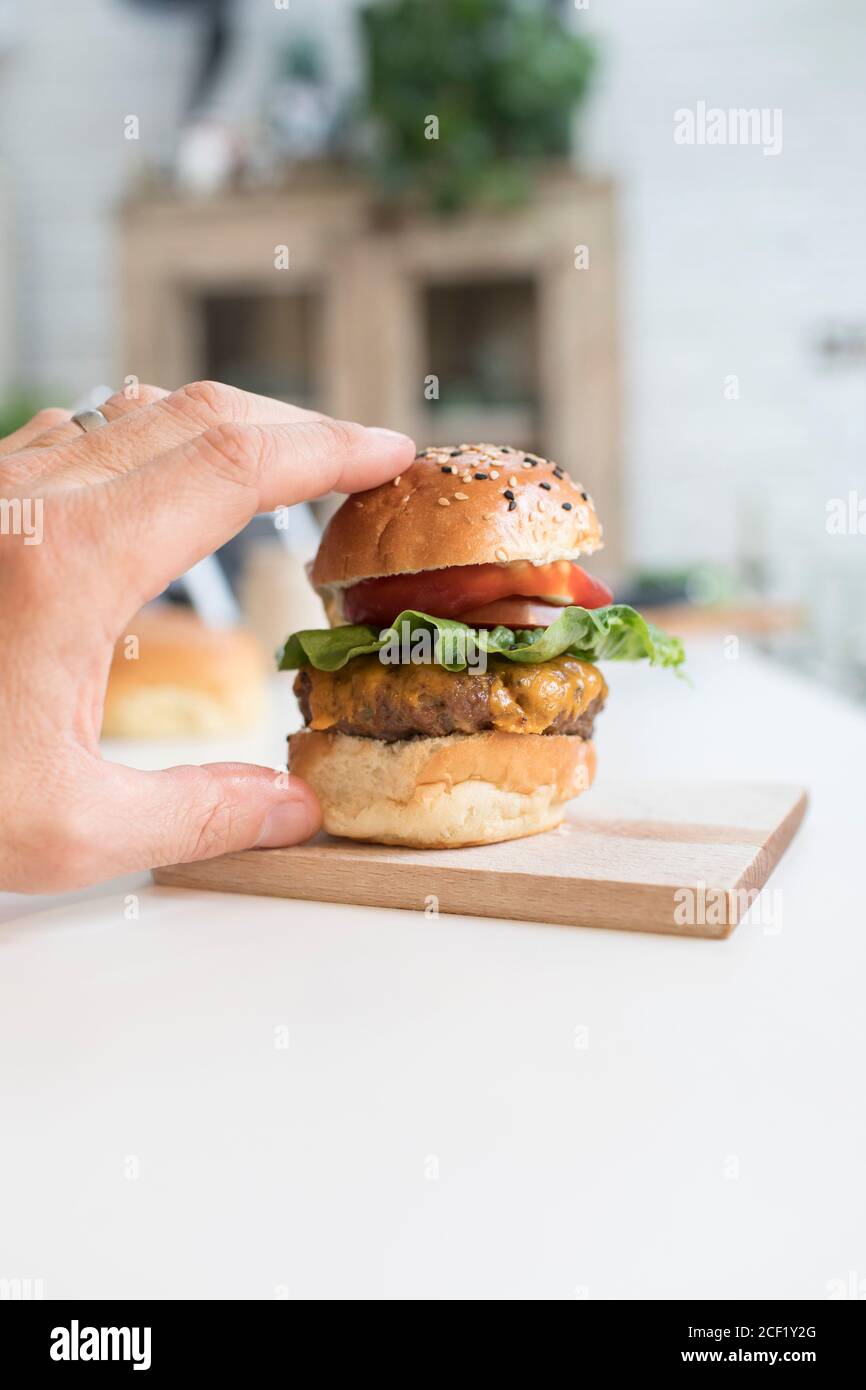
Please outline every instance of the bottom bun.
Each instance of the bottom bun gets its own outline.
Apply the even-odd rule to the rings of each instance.
[[[381,843],[421,848],[445,848],[493,843],[546,831],[562,822],[566,802],[591,785],[595,770],[595,745],[574,736],[539,735],[492,732],[390,742],[329,732],[302,731],[289,739],[289,767],[313,787],[322,806],[324,830],[333,835]]]

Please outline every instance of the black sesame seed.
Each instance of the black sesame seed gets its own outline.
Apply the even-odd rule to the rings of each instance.
[[[581,491],[581,496],[584,501],[588,501],[588,495],[585,491]]]
[[[442,473],[450,474],[454,472],[454,469],[449,465],[445,465],[441,466]]]
[[[503,494],[505,498],[510,501],[514,501],[514,494],[510,489],[506,489]]]
[[[541,488],[548,491],[551,490],[551,485],[546,482],[541,482],[539,485]]]
[[[454,457],[459,456],[462,451],[458,448],[450,451],[449,457]]]
[[[478,472],[473,475],[476,480],[487,480],[489,475],[482,472]]]
[[[513,452],[512,446],[501,446],[501,453],[508,453]]]
[[[516,501],[512,498],[508,504],[508,510],[511,511],[515,509],[517,505]]]
[[[572,509],[572,504],[568,502],[562,503],[562,509],[568,511]]]
[[[564,476],[564,473],[562,469],[556,466],[553,470],[554,476],[561,480]]]

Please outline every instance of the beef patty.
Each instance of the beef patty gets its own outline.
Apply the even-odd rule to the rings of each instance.
[[[304,666],[293,684],[306,724],[313,729],[393,741],[419,736],[436,737],[493,730],[521,733],[573,735],[589,740],[594,719],[606,700],[607,686],[597,667],[566,655],[533,666],[490,657],[485,673],[449,672],[436,665],[385,665],[372,655],[351,660],[343,669],[331,673]]]

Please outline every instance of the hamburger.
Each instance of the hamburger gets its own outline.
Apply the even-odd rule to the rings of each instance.
[[[279,668],[298,670],[294,687],[306,727],[289,738],[289,768],[312,785],[322,805],[324,828],[331,834],[386,844],[433,848],[486,844],[550,830],[562,821],[568,800],[591,787],[596,764],[593,730],[609,693],[598,660],[643,659],[676,669],[685,658],[680,640],[662,633],[630,607],[615,604],[610,590],[579,563],[602,547],[602,529],[589,493],[554,462],[508,446],[479,445],[428,448],[394,481],[348,498],[329,522],[309,574],[323,603],[331,628],[293,633],[278,656]]]

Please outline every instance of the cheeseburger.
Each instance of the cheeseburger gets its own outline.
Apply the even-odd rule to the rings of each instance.
[[[289,637],[279,656],[280,669],[298,669],[295,687],[306,728],[289,739],[289,769],[311,783],[322,803],[324,827],[331,834],[388,844],[433,848],[486,844],[545,831],[562,822],[567,801],[590,787],[595,771],[594,725],[609,692],[597,660],[647,659],[653,664],[677,667],[683,662],[682,642],[659,631],[628,606],[614,604],[610,590],[579,563],[602,546],[601,528],[589,493],[556,464],[514,448],[481,444],[425,449],[401,477],[346,500],[326,528],[309,576],[324,605],[331,628],[298,632]]]

